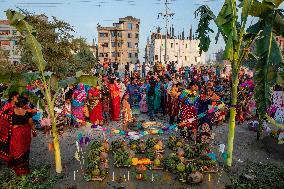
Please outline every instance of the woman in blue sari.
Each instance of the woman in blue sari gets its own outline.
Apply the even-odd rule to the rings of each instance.
[[[155,114],[160,112],[161,106],[161,89],[160,91],[161,87],[161,82],[159,78],[156,79],[157,81],[155,88],[155,93],[154,106],[154,110]]]
[[[127,92],[129,93],[129,101],[132,111],[133,115],[135,115],[140,114],[139,105],[140,100],[139,89],[140,88],[138,84],[137,83],[137,79],[132,79],[131,85],[130,83],[127,88]]]

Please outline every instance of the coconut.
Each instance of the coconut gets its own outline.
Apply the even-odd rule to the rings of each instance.
[[[177,156],[180,157],[184,157],[185,153],[183,149],[182,148],[178,148],[177,152]]]
[[[109,169],[109,164],[106,162],[101,162],[100,165],[100,169],[103,170]]]
[[[106,152],[108,152],[110,148],[110,146],[108,142],[106,141],[102,144]]]
[[[154,160],[154,164],[156,167],[160,167],[161,163],[160,159],[156,159]]]
[[[100,155],[100,159],[102,160],[106,160],[108,158],[108,154],[105,152],[101,152]]]
[[[202,182],[204,178],[202,173],[198,172],[199,171],[194,171],[190,174],[189,174],[187,179],[189,183],[193,184],[197,184]]]
[[[99,169],[95,169],[92,171],[92,175],[95,176],[99,176],[100,174],[100,170]]]
[[[180,172],[184,172],[185,170],[185,165],[183,163],[179,163],[176,168],[178,168],[176,169]]]
[[[141,174],[144,173],[147,169],[148,168],[144,165],[138,165],[136,168],[136,172]]]
[[[162,147],[163,147],[163,143],[162,140],[158,140],[157,145],[161,146]]]

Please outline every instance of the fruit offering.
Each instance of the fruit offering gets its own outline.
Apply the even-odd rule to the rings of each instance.
[[[102,142],[100,141],[94,141],[90,146],[90,147],[87,153],[87,165],[85,178],[87,178],[87,180],[96,180],[97,178],[102,179],[106,177],[108,173],[109,168],[108,157],[109,145],[107,141]]]

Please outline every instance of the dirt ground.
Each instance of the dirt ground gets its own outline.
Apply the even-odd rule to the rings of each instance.
[[[222,167],[223,162],[218,150],[220,144],[226,144],[228,131],[227,124],[222,125],[214,128],[213,131],[215,134],[213,145],[216,149],[216,153],[220,164],[219,172],[215,174],[210,174],[211,181],[208,182],[209,175],[204,175],[204,183],[195,186],[181,183],[176,179],[174,174],[164,171],[147,171],[147,181],[137,181],[134,177],[134,169],[116,168],[110,166],[110,172],[107,178],[102,182],[86,182],[83,177],[83,172],[80,164],[74,157],[76,149],[76,137],[79,132],[92,134],[94,138],[101,137],[100,132],[91,129],[81,128],[78,129],[74,128],[65,132],[60,139],[62,161],[64,178],[58,182],[54,188],[59,189],[73,188],[80,189],[116,189],[120,188],[131,189],[162,189],[178,189],[195,188],[201,189],[205,188],[218,189],[225,188],[225,186],[230,184],[228,174]],[[284,160],[267,152],[262,142],[256,141],[256,133],[248,130],[247,124],[246,124],[236,126],[235,135],[233,166],[229,172],[237,173],[244,165],[245,161],[252,161],[260,163],[269,162],[282,166],[284,166]],[[32,167],[36,167],[48,164],[54,165],[53,153],[48,150],[48,143],[52,141],[52,138],[41,133],[37,137],[33,138],[30,156],[30,162]],[[168,125],[167,123],[168,119],[161,116],[155,120]],[[143,120],[148,120],[147,116],[141,114],[138,119]],[[110,126],[115,128],[119,127],[119,123],[111,123]],[[0,161],[0,173],[6,165]],[[162,138],[166,141],[168,136],[167,134],[162,136],[157,136]],[[112,139],[117,139],[117,135],[107,136]],[[112,181],[112,175],[114,171],[115,177],[115,181]],[[128,170],[130,177],[129,181],[127,180]],[[86,151],[87,146],[83,146],[83,151]],[[76,171],[75,181],[74,179],[74,171]],[[53,167],[51,171],[55,172]]]

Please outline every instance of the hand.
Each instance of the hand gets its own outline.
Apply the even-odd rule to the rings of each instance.
[[[34,138],[35,136],[36,138],[37,134],[36,130],[32,130],[32,134]]]

